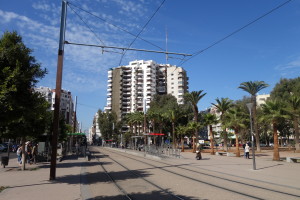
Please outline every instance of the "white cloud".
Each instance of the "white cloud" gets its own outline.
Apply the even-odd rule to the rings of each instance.
[[[121,9],[119,12],[121,14],[129,16],[137,20],[144,16],[148,11],[148,9],[144,6],[142,4],[127,0],[115,0],[113,1],[117,3],[117,5],[119,5]]]
[[[283,77],[292,77],[299,74],[300,72],[300,57],[295,58],[294,60],[290,61],[286,64],[279,65],[275,67],[275,70],[280,71],[280,75]]]
[[[18,15],[12,12],[7,12],[0,10],[0,22],[4,24],[4,23],[8,23],[12,20],[16,19],[18,16]]]
[[[4,11],[0,10],[0,23],[5,24],[13,24],[17,26],[17,30],[22,36],[26,45],[30,48],[34,50],[34,55],[38,62],[42,63],[42,66],[48,68],[49,74],[43,80],[44,83],[55,83],[55,77],[57,61],[58,42],[59,38],[60,8],[51,3],[46,3],[46,1],[40,1],[32,5],[36,13],[33,17],[21,15],[17,13]],[[107,74],[107,69],[113,67],[117,67],[120,61],[121,55],[110,51],[122,52],[117,50],[107,49],[102,53],[101,48],[86,47],[70,45],[65,45],[63,85],[64,89],[79,91],[98,91],[104,87],[106,88]],[[82,12],[80,12],[94,32],[93,34],[69,8],[68,13],[66,35],[66,40],[77,43],[96,44],[101,44],[99,38],[108,46],[113,46],[126,47],[133,37],[113,27]],[[127,23],[128,27],[137,28],[138,26],[129,18],[115,18],[109,14],[101,13],[101,17],[108,19],[114,23],[123,24]],[[128,51],[121,64],[127,64],[128,61],[136,59],[136,52],[132,52]],[[127,7],[124,1],[117,0],[118,4],[123,6],[122,9],[132,12],[139,8],[139,5],[134,8]],[[40,15],[40,19],[35,17]],[[127,5],[132,5],[131,2]]]
[[[278,70],[282,70],[280,71],[284,70],[288,70],[296,68],[300,68],[300,57],[296,58],[295,60],[291,61],[286,64],[276,66],[276,68],[274,69]]]

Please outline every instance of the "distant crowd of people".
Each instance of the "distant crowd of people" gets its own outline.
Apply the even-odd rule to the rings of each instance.
[[[37,160],[38,146],[38,144],[32,143],[29,141],[25,143],[25,149],[24,153],[25,157],[25,162],[27,162],[29,164],[36,164]],[[22,145],[20,145],[17,149],[16,154],[17,152],[18,162],[20,166],[22,163],[22,157],[23,153],[22,149]]]

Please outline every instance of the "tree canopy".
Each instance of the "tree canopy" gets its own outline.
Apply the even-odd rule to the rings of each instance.
[[[46,126],[46,112],[49,106],[45,99],[39,94],[34,92],[33,89],[39,79],[43,78],[47,72],[46,69],[42,69],[40,64],[36,62],[35,58],[31,54],[33,51],[25,46],[22,41],[22,37],[15,32],[5,32],[0,39],[0,111],[0,136],[5,137],[11,137],[12,135],[15,137],[31,136],[44,133]]]
[[[300,77],[296,77],[298,78],[290,79],[281,79],[275,86],[270,94],[272,99],[279,99],[284,100],[288,99],[291,94],[293,94],[296,96],[300,96]]]

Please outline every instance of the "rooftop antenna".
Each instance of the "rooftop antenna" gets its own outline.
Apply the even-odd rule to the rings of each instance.
[[[167,51],[168,53],[168,48],[167,44],[168,40],[168,36],[167,27],[166,28],[166,65],[168,62],[168,54]]]

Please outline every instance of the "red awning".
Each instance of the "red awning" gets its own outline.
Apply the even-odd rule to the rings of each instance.
[[[156,136],[159,135],[157,136],[162,135],[166,135],[162,133],[150,133],[147,135],[154,135]]]

